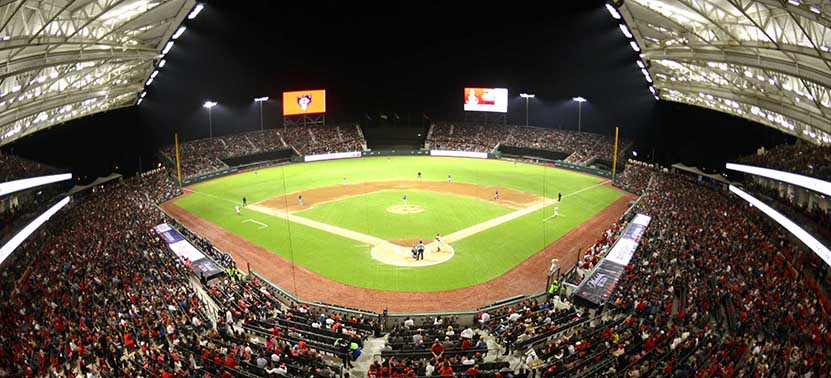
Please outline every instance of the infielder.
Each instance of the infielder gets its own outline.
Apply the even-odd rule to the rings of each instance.
[[[499,198],[499,192],[500,191],[496,190],[495,195],[495,200],[497,200],[498,202]]]
[[[235,205],[235,211],[237,215],[240,215],[240,210],[239,205]]]
[[[298,195],[298,206],[301,206],[302,208],[303,204],[302,195]]]
[[[246,197],[243,197],[242,200],[243,207],[245,207],[247,205],[247,201]]]
[[[554,208],[554,217],[557,217],[558,215],[558,208],[556,205]]]
[[[406,194],[404,194],[402,200],[403,198],[403,204],[406,208],[407,204],[407,198]]]
[[[450,183],[451,183],[451,175],[448,175],[447,178],[447,182]]]
[[[418,171],[417,175],[417,179],[421,179],[422,178],[422,174],[421,171]]]
[[[441,238],[439,233],[437,233],[435,237],[435,239],[437,246],[436,252],[440,252],[441,250]]]
[[[343,184],[345,185],[347,181],[347,177],[345,176],[343,176]]]
[[[558,192],[558,202],[561,202],[562,194],[561,192]]]

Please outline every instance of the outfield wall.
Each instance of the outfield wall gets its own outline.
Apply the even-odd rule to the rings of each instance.
[[[291,163],[298,163],[350,158],[390,156],[430,156],[500,159],[504,156],[498,151],[489,153],[464,151],[432,150],[393,149],[393,150],[359,151],[297,156],[290,157]],[[204,181],[236,173],[240,170],[241,166],[236,166],[225,169],[186,178],[182,180],[182,186],[188,186]],[[556,167],[580,172],[611,179],[611,172],[594,168],[560,161],[552,161]],[[284,163],[287,158],[283,157],[281,159],[263,162],[263,165]],[[544,156],[539,158],[547,160]]]

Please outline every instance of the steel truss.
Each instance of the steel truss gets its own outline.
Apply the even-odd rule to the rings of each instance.
[[[81,117],[136,104],[138,98],[159,60],[163,57],[162,50],[182,21],[195,4],[195,0],[14,0],[0,2],[0,145],[4,145],[37,131]]]
[[[640,54],[652,79],[659,98],[725,112],[760,123],[817,144],[831,144],[831,5],[828,1],[806,0],[791,2],[784,0],[627,0],[614,3],[641,50]]]

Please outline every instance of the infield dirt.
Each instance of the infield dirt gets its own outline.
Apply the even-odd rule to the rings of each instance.
[[[330,186],[307,190],[270,198],[259,202],[257,204],[274,210],[292,213],[305,210],[320,204],[376,192],[388,190],[423,190],[476,198],[489,201],[494,201],[495,193],[499,190],[499,198],[498,203],[503,206],[516,209],[524,208],[538,202],[543,201],[543,197],[511,189],[492,186],[463,183],[449,183],[442,181],[413,180],[415,181],[382,181]],[[297,198],[302,195],[302,207]]]

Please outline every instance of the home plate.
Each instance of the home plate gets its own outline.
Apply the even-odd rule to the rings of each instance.
[[[455,252],[451,245],[443,243],[439,252],[437,249],[435,243],[425,245],[424,260],[415,260],[412,256],[410,248],[389,243],[387,244],[373,246],[371,250],[371,256],[376,260],[389,265],[408,267],[417,267],[435,265],[447,261],[454,256]]]

